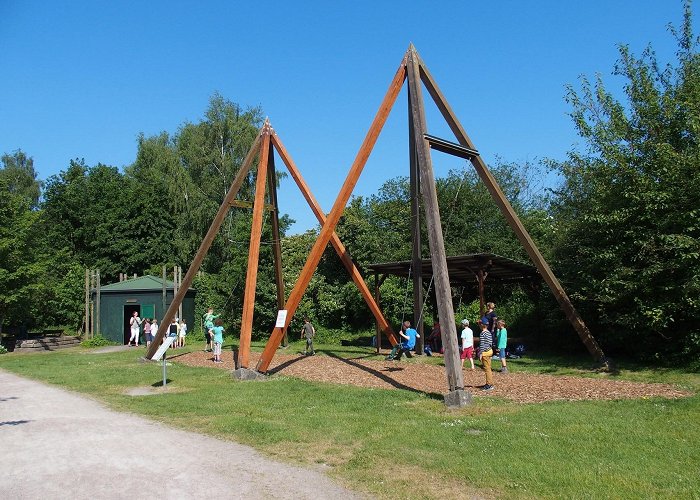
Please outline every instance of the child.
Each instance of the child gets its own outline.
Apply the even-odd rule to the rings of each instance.
[[[313,347],[313,340],[312,340],[315,335],[315,329],[311,323],[308,317],[304,317],[304,324],[302,328],[302,334],[306,339],[306,343],[304,351],[304,355],[308,354],[313,355],[315,354]]]
[[[158,327],[157,320],[156,318],[153,318],[151,322],[150,333],[151,331],[151,342],[153,342],[154,341],[158,331]]]
[[[482,390],[487,391],[493,390],[494,386],[492,385],[493,377],[491,367],[491,359],[493,355],[492,344],[492,338],[491,333],[488,329],[488,325],[479,320],[478,325],[481,331],[479,336],[480,348],[479,346],[480,358],[482,362],[486,377],[486,383],[482,388]]]
[[[462,368],[464,368],[465,359],[469,359],[471,366],[471,370],[474,371],[473,352],[474,339],[473,332],[469,327],[469,322],[467,319],[463,319],[461,323],[463,327],[462,334],[461,332],[462,345],[461,360]]]
[[[185,339],[187,331],[187,326],[184,317],[181,321],[179,329],[179,347],[184,347],[185,345]]]
[[[506,361],[507,332],[506,328],[506,324],[504,320],[498,320],[497,323],[496,337],[497,347],[499,351],[499,355],[501,366],[500,373],[508,373]]]
[[[144,336],[146,340],[146,346],[149,347],[152,339],[151,334],[151,324],[149,318],[144,318],[143,323],[144,332]]]
[[[168,337],[174,337],[174,339],[171,345],[172,348],[177,348],[177,343],[178,325],[177,318],[173,318],[172,322],[169,327]]]
[[[395,360],[399,361],[404,353],[405,353],[408,358],[412,357],[410,351],[415,347],[416,341],[419,336],[418,332],[412,328],[410,321],[404,321],[402,328],[399,333],[403,340],[400,343],[396,344],[389,354],[385,359],[388,360]]]
[[[214,363],[222,363],[221,358],[221,350],[223,342],[223,334],[224,330],[221,319],[216,319],[215,325],[212,329],[214,347],[213,348],[214,359]]]
[[[204,316],[204,328],[205,332],[206,344],[204,351],[207,352],[211,352],[212,340],[212,330],[214,326],[214,320],[221,315],[213,315],[213,308],[209,307],[206,312]]]

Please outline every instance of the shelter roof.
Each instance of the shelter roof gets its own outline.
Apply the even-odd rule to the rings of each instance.
[[[99,287],[101,292],[138,291],[158,291],[162,290],[164,281],[162,278],[150,275],[146,275]],[[174,282],[167,280],[165,280],[166,289],[170,290],[174,289]]]
[[[447,257],[447,266],[451,284],[458,285],[473,284],[477,279],[478,271],[483,270],[486,274],[486,280],[490,282],[509,283],[539,281],[543,278],[534,266],[508,258],[488,253],[466,255]],[[411,276],[411,261],[401,261],[396,262],[372,264],[366,267],[377,274],[392,275],[406,277]],[[421,268],[423,277],[431,277],[433,272],[431,259],[423,259]]]

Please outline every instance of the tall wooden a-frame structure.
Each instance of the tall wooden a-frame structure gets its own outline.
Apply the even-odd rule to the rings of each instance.
[[[241,204],[236,197],[244,180],[249,173],[255,157],[259,158],[255,186],[255,194],[243,308],[238,361],[239,367],[248,370],[254,308],[254,303],[262,229],[263,213],[266,207],[264,195],[269,194],[268,205],[272,212],[273,253],[277,291],[278,309],[283,309],[285,299],[278,215],[277,195],[275,177],[274,151],[276,150],[321,225],[325,225],[326,218],[319,205],[285,147],[268,120],[266,120],[229,189],[182,282],[180,287],[165,315],[155,338],[145,356],[149,360],[155,353],[185,294],[180,292],[189,288],[220,228],[230,207]],[[388,336],[392,344],[396,344],[396,337],[360,273],[338,236],[332,231],[330,241],[374,316],[380,329]]]
[[[563,288],[553,273],[472,143],[413,45],[411,43],[399,67],[359,150],[335,202],[322,227],[318,238],[284,307],[288,314],[286,324],[273,330],[256,368],[260,372],[266,372],[274,354],[331,237],[405,80],[408,80],[409,106],[409,122],[412,198],[416,204],[417,193],[421,193],[424,205],[439,316],[441,320],[448,384],[451,392],[463,390],[463,379],[457,356],[456,332],[441,224],[430,151],[431,148],[469,159],[494,200],[542,276],[592,356],[599,362],[605,362],[604,354],[573,306]],[[422,82],[455,136],[457,144],[428,135],[421,83]],[[413,260],[420,261],[419,248],[414,230]]]
[[[248,369],[253,307],[267,171],[274,172],[272,148],[276,149],[321,224],[321,231],[289,296],[282,305],[284,294],[280,268],[277,275],[279,308],[286,311],[284,324],[274,328],[254,371],[265,374],[328,244],[332,243],[376,318],[381,330],[386,333],[393,345],[397,342],[395,336],[335,232],[335,228],[404,83],[408,80],[410,158],[412,213],[418,215],[420,195],[423,201],[439,316],[441,320],[447,380],[450,392],[446,398],[448,405],[461,405],[470,398],[464,390],[462,372],[459,364],[454,314],[430,150],[434,149],[467,159],[471,162],[503,214],[589,351],[597,361],[605,362],[604,354],[580,317],[560,284],[519,219],[461,125],[414,47],[410,45],[395,74],[330,212],[325,217],[277,135],[267,120],[248,154],[182,282],[181,290],[187,290],[222,223],[255,157],[259,158],[244,305],[240,344],[240,366]],[[421,82],[425,87],[455,136],[457,144],[428,135]],[[146,355],[150,360],[183,298],[176,295],[161,324],[156,338]],[[418,225],[412,230],[413,246],[412,261],[421,261]],[[275,182],[269,182],[270,199],[276,211]],[[279,233],[273,235],[279,245]],[[276,265],[280,254],[276,251]]]

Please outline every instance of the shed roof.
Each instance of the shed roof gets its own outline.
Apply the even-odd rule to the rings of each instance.
[[[461,285],[470,284],[474,282],[480,269],[487,273],[487,280],[491,282],[508,283],[531,281],[538,281],[542,279],[540,273],[534,266],[490,253],[482,253],[448,257],[446,258],[450,282],[454,285]],[[411,275],[411,260],[386,263],[372,264],[366,267],[378,274],[393,275],[407,277]],[[423,259],[421,268],[423,277],[431,277],[433,272],[431,259]]]
[[[163,279],[152,275],[147,275],[99,287],[101,292],[138,291],[161,291],[163,287]],[[174,282],[167,280],[165,280],[166,289],[174,289]],[[190,286],[189,290],[193,290]]]

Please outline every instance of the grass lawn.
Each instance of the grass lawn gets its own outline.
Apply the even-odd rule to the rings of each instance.
[[[695,392],[695,396],[677,400],[655,399],[519,404],[497,398],[478,398],[469,408],[448,411],[441,401],[409,391],[368,389],[311,382],[277,375],[264,382],[235,382],[227,371],[174,364],[168,368],[169,390],[151,396],[127,396],[127,389],[158,384],[162,381],[161,365],[140,363],[134,351],[96,355],[83,348],[49,353],[0,355],[0,368],[92,395],[118,410],[129,411],[182,428],[248,444],[276,459],[321,467],[351,487],[384,498],[458,498],[473,495],[489,497],[532,498],[697,498],[700,490],[700,375],[679,370],[621,366],[615,377],[636,381],[673,383]],[[521,371],[599,376],[584,371],[590,361],[529,357],[512,361]],[[332,350],[340,356],[365,348],[318,345],[317,349]],[[417,362],[438,363],[439,359],[422,358]],[[293,353],[300,343],[289,346]]]

